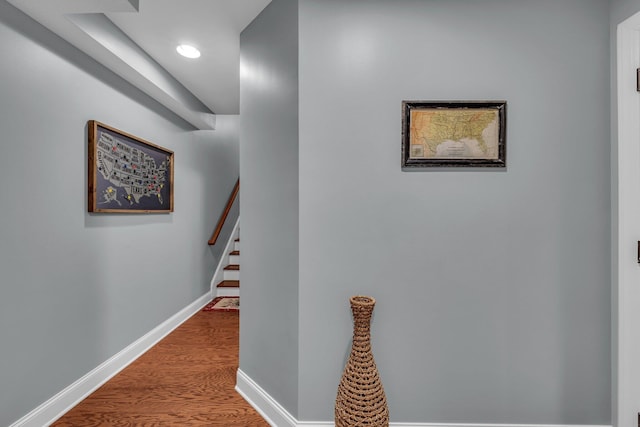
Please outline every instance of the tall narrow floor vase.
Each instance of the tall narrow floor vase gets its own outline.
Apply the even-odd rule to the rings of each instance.
[[[385,394],[374,359],[371,349],[370,328],[371,318],[375,304],[375,299],[367,296],[351,296],[350,301],[354,323],[353,338],[351,352],[343,373],[338,389],[335,407],[335,427],[353,427],[357,426],[378,427],[389,427],[389,413]]]

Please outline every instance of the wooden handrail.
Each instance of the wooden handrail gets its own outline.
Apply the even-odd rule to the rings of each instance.
[[[217,225],[211,237],[208,242],[209,245],[214,245],[216,242],[223,227],[225,221],[227,217],[236,198],[239,191],[240,181],[238,179],[230,196],[223,213],[219,220]]]

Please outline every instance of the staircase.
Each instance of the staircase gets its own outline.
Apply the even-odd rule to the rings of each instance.
[[[233,250],[228,255],[228,263],[226,267],[223,268],[222,279],[216,286],[216,296],[239,296],[240,276],[240,239],[236,238],[233,243]]]
[[[239,290],[240,268],[239,263],[240,259],[239,226],[239,218],[238,218],[232,232],[232,234],[225,248],[223,257],[211,281],[211,289],[216,284],[215,296],[239,296]],[[218,238],[222,230],[224,224],[239,193],[240,183],[238,179],[227,202],[225,208],[211,237],[208,241],[208,245],[215,245]],[[220,270],[220,265],[225,265],[226,262],[227,266]]]

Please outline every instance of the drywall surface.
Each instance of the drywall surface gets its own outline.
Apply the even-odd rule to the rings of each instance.
[[[240,199],[242,208],[241,237],[242,266],[241,271],[242,293],[242,306],[240,322],[240,369],[255,381],[293,415],[297,415],[298,387],[297,366],[298,360],[298,86],[297,0],[275,0],[241,33],[240,150],[241,188]]]
[[[386,391],[392,422],[581,424],[610,424],[610,282],[609,23],[608,2],[593,0],[449,0],[302,0],[300,4],[299,281],[299,420],[332,420],[336,389],[349,348],[351,328],[348,296],[362,293],[378,299],[372,325],[373,349]],[[507,169],[400,171],[401,100],[507,100]]]
[[[206,243],[238,175],[238,117],[218,117],[218,131],[196,131],[131,86],[6,3],[0,1],[0,130],[0,167],[2,219],[0,225],[0,339],[2,346],[0,361],[0,425],[8,426],[207,292],[222,248],[209,248]],[[143,215],[87,214],[87,120],[98,120],[175,151],[175,212],[171,214]]]
[[[634,14],[640,11],[640,1],[636,0],[610,0],[610,6],[611,10],[610,17],[611,23],[614,27]]]

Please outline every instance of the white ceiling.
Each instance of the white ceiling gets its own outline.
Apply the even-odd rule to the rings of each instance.
[[[239,114],[239,34],[272,0],[6,0],[39,22],[141,89],[199,129],[215,128],[215,114]],[[177,44],[188,43],[198,47],[203,55],[198,59],[183,58],[175,51]]]

